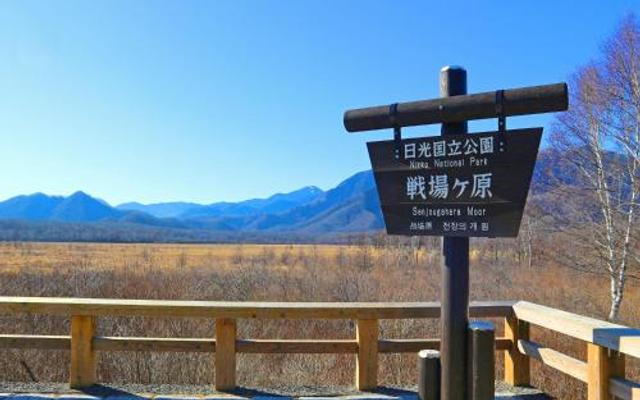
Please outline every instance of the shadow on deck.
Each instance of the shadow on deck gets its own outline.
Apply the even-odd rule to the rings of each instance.
[[[46,400],[50,399],[71,400],[145,400],[149,399],[160,400],[216,399],[227,400],[262,399],[295,400],[414,400],[419,399],[414,389],[405,389],[381,387],[374,391],[360,392],[347,388],[320,389],[316,388],[287,388],[264,390],[245,388],[240,388],[227,392],[215,392],[210,386],[156,385],[97,385],[81,390],[72,390],[65,384],[25,383],[2,383],[0,387],[0,400]],[[511,388],[499,382],[497,389],[495,400],[547,400],[551,398],[534,388]]]

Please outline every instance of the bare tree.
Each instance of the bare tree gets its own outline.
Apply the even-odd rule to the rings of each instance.
[[[523,258],[529,269],[533,268],[534,256],[534,244],[536,241],[540,227],[540,219],[531,211],[529,207],[523,216],[518,237],[518,242],[519,246],[518,253],[518,260],[522,266]]]
[[[557,222],[562,230],[572,236],[574,248],[565,250],[573,255],[564,258],[574,267],[586,272],[606,274],[609,279],[611,303],[608,319],[617,319],[627,279],[633,275],[629,271],[638,264],[639,258],[637,242],[638,202],[640,163],[640,26],[634,16],[629,16],[603,48],[601,57],[577,72],[571,87],[570,110],[558,117],[558,123],[552,137],[552,145],[562,159],[563,170],[555,178],[564,182],[555,193],[559,211]]]

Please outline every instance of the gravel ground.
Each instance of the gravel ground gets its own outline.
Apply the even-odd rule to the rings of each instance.
[[[405,400],[417,400],[416,387],[402,388],[380,388],[374,392],[359,392],[350,387],[336,387],[326,388],[293,386],[264,389],[241,388],[227,393],[216,392],[211,385],[173,385],[169,384],[151,385],[134,384],[118,385],[97,385],[82,391],[70,389],[67,383],[36,383],[0,382],[0,399],[4,400],[11,399],[30,400],[44,397],[73,400],[92,397],[102,399],[147,399],[152,398],[158,400],[217,398],[231,399],[254,398],[307,398],[312,397],[316,400],[323,398],[354,400],[371,400],[375,399],[388,400],[400,399]],[[513,388],[501,382],[496,383],[496,399],[513,400],[546,400],[550,398],[534,388]]]

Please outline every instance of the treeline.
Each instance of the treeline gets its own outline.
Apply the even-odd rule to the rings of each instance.
[[[115,221],[101,222],[68,222],[46,221],[6,220],[0,220],[0,241],[10,242],[21,241],[48,242],[100,242],[123,243],[258,243],[262,244],[277,243],[348,243],[351,239],[350,235],[328,233],[320,235],[315,235],[298,232],[285,232],[219,231],[196,229],[185,229],[161,227]],[[359,238],[363,235],[355,235]]]
[[[187,243],[210,242],[228,242],[237,239],[227,233],[223,235],[215,232],[194,230],[152,227],[138,224],[132,224],[117,222],[80,223],[40,221],[4,220],[0,222],[0,241],[31,241],[54,242],[107,242],[122,243],[145,242],[164,242]]]

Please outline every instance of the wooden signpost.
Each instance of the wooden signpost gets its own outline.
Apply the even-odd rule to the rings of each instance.
[[[467,73],[462,67],[444,67],[440,74],[440,99],[435,99],[350,110],[344,114],[344,127],[350,132],[393,128],[394,140],[368,143],[368,147],[386,227],[388,234],[411,235],[437,235],[443,237],[442,289],[441,294],[441,363],[440,394],[442,400],[465,400],[467,387],[478,378],[467,376],[467,344],[469,289],[469,237],[513,237],[517,236],[542,133],[542,128],[506,130],[506,116],[562,111],[568,108],[567,87],[564,83],[467,95]],[[405,139],[401,138],[401,127],[441,123],[441,136]],[[498,131],[467,135],[467,120],[498,117]]]

